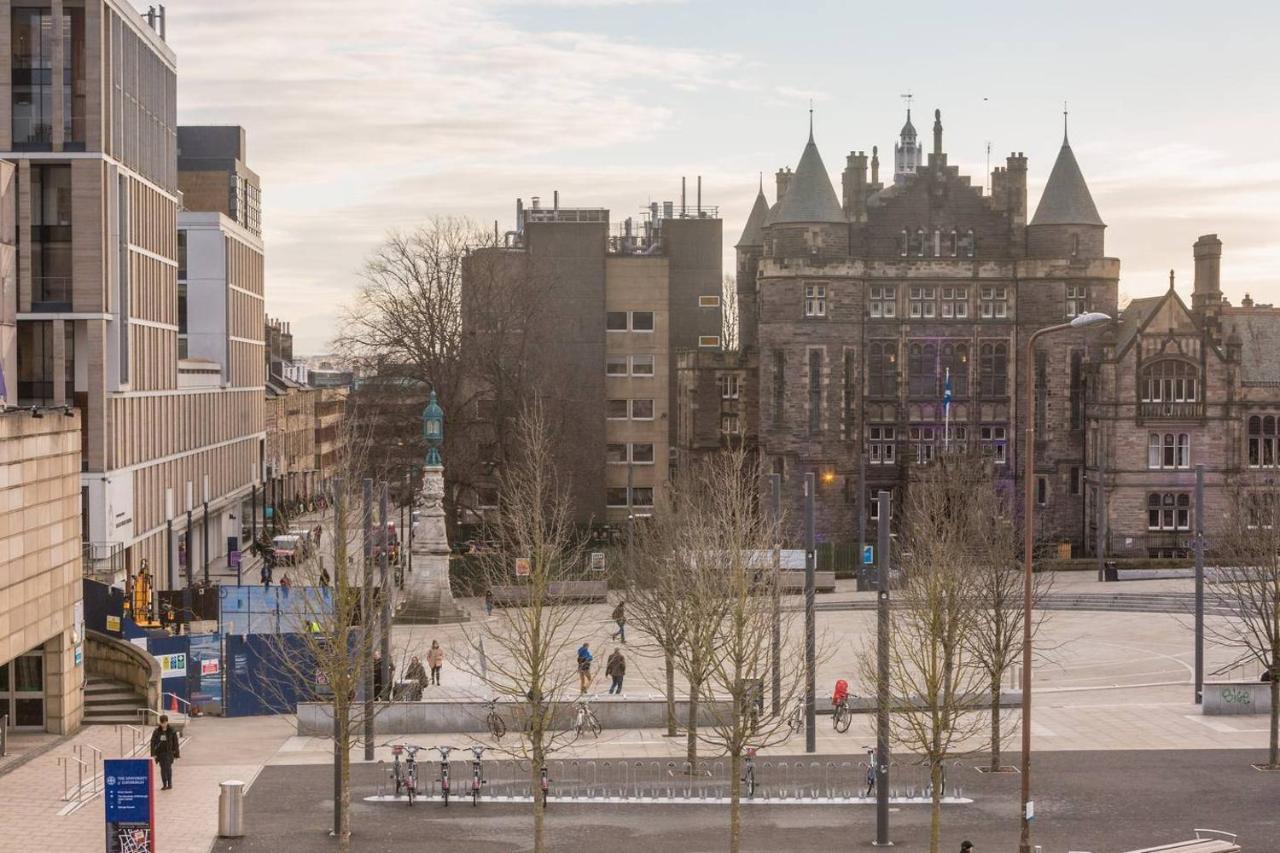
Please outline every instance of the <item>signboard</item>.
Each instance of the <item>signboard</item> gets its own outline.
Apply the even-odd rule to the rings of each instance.
[[[84,603],[82,599],[75,602],[73,614],[72,641],[74,648],[74,665],[78,667],[83,664],[83,642],[85,635],[84,612]]]
[[[219,674],[220,670],[220,662],[216,659],[206,659],[200,661],[200,673],[202,677]]]
[[[241,552],[237,550],[228,551],[228,568],[236,569],[240,567],[241,563]]]
[[[590,567],[592,571],[599,572],[605,572],[605,554],[602,552],[592,552],[590,555]]]
[[[515,573],[517,577],[528,577],[531,573],[531,559],[526,557],[515,558]]]
[[[161,669],[161,675],[162,679],[181,677],[187,677],[187,653],[175,653],[173,654],[162,654],[157,656]]]
[[[107,853],[155,853],[153,785],[152,761],[148,759],[105,759],[103,769]]]
[[[862,555],[862,560],[863,564],[869,566],[874,565],[874,545],[864,545]]]
[[[106,615],[106,631],[118,633],[121,631],[121,617],[114,615]]]

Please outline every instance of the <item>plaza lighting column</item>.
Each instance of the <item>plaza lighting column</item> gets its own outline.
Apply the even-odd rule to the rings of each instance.
[[[815,582],[816,558],[815,527],[815,502],[816,480],[813,471],[805,474],[806,545],[804,598],[805,616],[805,715],[806,753],[816,752],[815,686],[816,666]]]

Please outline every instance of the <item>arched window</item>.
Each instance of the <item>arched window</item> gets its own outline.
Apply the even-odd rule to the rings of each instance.
[[[927,237],[926,232],[923,228],[918,228],[916,237],[917,241],[916,250],[917,257],[924,257],[926,254]]]
[[[953,228],[950,232],[949,239],[949,252],[950,256],[954,257],[958,256],[959,248],[959,235],[957,230]]]
[[[868,395],[880,397],[893,397],[897,395],[897,371],[896,364],[897,346],[895,342],[887,341],[874,341],[869,344],[867,353]]]
[[[943,344],[941,357],[942,363],[942,372],[944,379],[948,370],[950,371],[952,390],[952,396],[957,399],[962,399],[968,397],[969,369],[969,352],[968,345],[964,343],[951,344]]]
[[[980,393],[985,397],[1007,396],[1007,344],[1003,342],[981,344],[980,353]]]
[[[1143,370],[1142,401],[1170,403],[1197,401],[1198,372],[1195,367],[1184,361],[1176,359],[1161,359]]]
[[[909,252],[909,233],[907,229],[903,228],[900,234],[899,245],[899,252],[902,257],[906,257]]]
[[[968,229],[966,233],[965,242],[965,249],[966,257],[972,258],[975,254],[976,243],[973,229]]]
[[[1280,462],[1280,437],[1277,433],[1277,418],[1273,416],[1260,416],[1254,415],[1248,419],[1248,463],[1250,467],[1276,467]]]
[[[1080,237],[1078,233],[1072,235],[1071,254],[1073,257],[1079,255],[1080,243]]]
[[[937,346],[932,343],[912,343],[909,348],[909,362],[908,366],[909,382],[909,393],[913,396],[937,396],[938,390]]]

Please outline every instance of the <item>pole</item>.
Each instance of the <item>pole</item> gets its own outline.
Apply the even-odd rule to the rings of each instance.
[[[860,591],[869,588],[869,568],[863,563],[863,554],[866,543],[865,507],[866,487],[866,450],[864,444],[860,439],[858,453],[858,492],[856,500],[856,505],[858,532],[858,549],[855,558],[857,562],[857,589]]]
[[[1202,704],[1204,676],[1204,484],[1204,464],[1196,465],[1195,504],[1195,532],[1194,536],[1195,562],[1195,689],[1194,699],[1196,704]]]
[[[415,523],[414,525],[413,513],[415,505],[413,469],[411,468],[409,473],[408,494],[408,521],[406,539],[407,543],[406,564],[406,574],[412,574],[412,563],[414,532]]]
[[[880,490],[878,494],[877,557],[878,568],[877,573],[878,588],[877,607],[877,708],[876,715],[877,741],[875,761],[876,830],[875,847],[893,846],[889,836],[889,774],[890,754],[889,712],[890,612],[890,522],[891,500],[889,491]]]
[[[202,532],[202,551],[204,583],[206,587],[210,585],[209,552],[209,543],[208,539],[209,525],[209,511],[208,502],[206,499],[203,503]]]
[[[949,450],[949,425],[950,403],[949,395],[944,400],[944,451]],[[945,382],[948,387],[950,383],[950,369],[948,366],[945,371]]]
[[[1096,495],[1096,521],[1098,580],[1105,581],[1105,559],[1107,535],[1106,530],[1107,519],[1105,489],[1105,474],[1102,467],[1102,459],[1101,448],[1097,449],[1099,462]]]
[[[256,544],[258,540],[257,525],[257,483],[251,484],[251,542]]]
[[[380,568],[382,591],[382,615],[381,624],[382,680],[384,689],[391,696],[395,695],[392,680],[391,634],[393,603],[392,604],[393,586],[390,575],[388,537],[387,533],[389,521],[388,510],[388,485],[384,481],[381,487],[379,516],[381,525],[382,545],[380,552]]]
[[[187,525],[184,533],[186,548],[185,587],[183,591],[183,598],[184,620],[188,626],[193,617],[192,587],[194,582],[193,569],[193,511],[189,508],[187,512]]]
[[[1035,367],[1035,344],[1039,335],[1059,327],[1051,327],[1034,332],[1028,340],[1026,354],[1026,368],[1025,441],[1023,449],[1024,521],[1023,527],[1024,563],[1023,639],[1021,685],[1022,696],[1021,745],[1021,805],[1019,853],[1031,853],[1031,821],[1033,813],[1033,804],[1030,798],[1031,708],[1033,552],[1034,528],[1035,469],[1034,465],[1036,384]]]
[[[348,579],[342,555],[343,546],[338,543],[345,543],[345,521],[343,501],[345,486],[344,481],[338,479],[334,493],[334,523],[333,534],[335,571],[333,580],[334,586],[333,610],[335,615],[349,619],[349,613],[345,590]],[[347,753],[343,746],[343,733],[339,724],[339,693],[334,691],[334,837],[340,837],[343,823],[342,763]],[[345,642],[350,625],[335,623],[332,627],[332,637],[339,642]]]
[[[814,753],[816,749],[815,689],[816,664],[815,585],[816,553],[815,530],[815,498],[816,484],[814,472],[810,472],[805,475],[806,552],[805,557],[805,716],[806,753]]]
[[[166,539],[167,547],[166,561],[167,569],[167,590],[173,590],[176,586],[175,563],[174,555],[175,547],[173,532],[173,523],[172,518],[168,518],[166,524],[166,529],[167,535]]]
[[[376,620],[374,614],[372,582],[372,543],[373,483],[370,478],[363,478],[363,487],[363,575],[361,621],[364,635],[362,641],[365,679],[364,716],[364,757],[366,761],[374,761],[374,741],[375,679],[373,655]]]
[[[781,670],[781,611],[780,607],[781,591],[781,474],[769,474],[770,482],[772,521],[774,526],[773,571],[772,635],[771,644],[772,696],[772,713],[776,717],[781,714],[782,675]]]

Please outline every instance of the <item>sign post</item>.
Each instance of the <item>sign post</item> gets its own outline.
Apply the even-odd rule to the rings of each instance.
[[[107,853],[155,853],[156,849],[154,826],[153,767],[150,759],[105,759],[104,764],[104,791]]]
[[[593,572],[604,572],[606,567],[605,562],[605,554],[602,552],[592,552],[590,555],[590,567]]]

